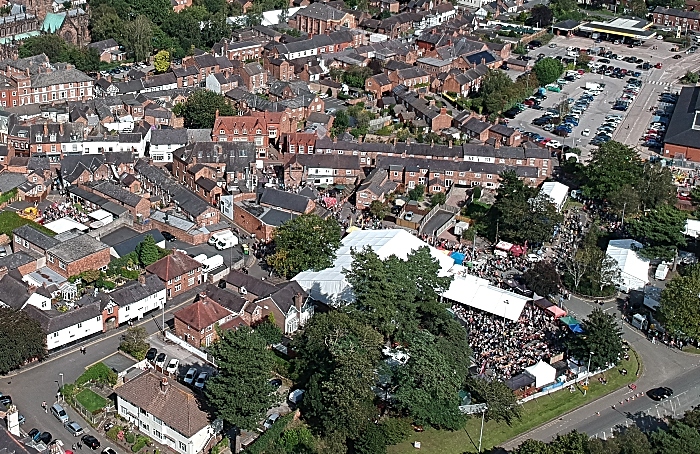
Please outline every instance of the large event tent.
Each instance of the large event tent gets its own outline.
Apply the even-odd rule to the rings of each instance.
[[[650,263],[648,259],[639,256],[636,250],[643,248],[642,244],[631,239],[622,239],[620,240],[611,240],[608,245],[607,254],[616,261],[621,273],[621,281],[618,286],[622,291],[627,292],[631,290],[641,290],[649,281],[648,273]]]
[[[538,388],[550,384],[554,382],[556,378],[556,369],[552,366],[541,360],[539,362],[529,367],[525,368],[525,373],[529,375],[535,379],[535,386]]]
[[[569,187],[561,183],[557,182],[544,182],[539,193],[547,196],[552,199],[553,202],[558,211],[561,211],[565,203],[568,198],[569,191]]]
[[[457,303],[469,306],[515,321],[519,318],[525,305],[529,298],[490,285],[487,280],[468,274],[466,267],[455,264],[455,260],[442,251],[431,246],[401,228],[388,230],[361,230],[352,232],[343,239],[340,247],[336,253],[336,259],[331,267],[320,271],[304,271],[293,278],[312,298],[329,305],[338,307],[350,303],[355,299],[352,290],[342,271],[352,267],[351,251],[369,247],[382,259],[394,255],[405,260],[410,252],[424,246],[428,246],[432,255],[438,262],[441,269],[440,274],[444,276],[450,275],[454,276],[451,286],[442,296]]]

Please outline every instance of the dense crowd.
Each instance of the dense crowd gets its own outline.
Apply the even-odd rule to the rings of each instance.
[[[81,223],[89,223],[90,219],[84,211],[80,210],[77,206],[72,204],[67,198],[66,202],[60,203],[53,203],[44,208],[40,213],[44,223],[50,222],[67,217]]]
[[[552,356],[560,352],[563,333],[552,316],[531,305],[525,307],[519,320],[515,322],[477,310],[459,305],[454,305],[452,309],[466,324],[469,335],[469,341],[476,365],[486,372],[491,372],[499,379],[506,380],[521,373],[525,368],[535,364],[540,360],[548,361]]]

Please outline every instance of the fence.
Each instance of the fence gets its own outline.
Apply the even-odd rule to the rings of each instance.
[[[173,342],[184,349],[208,362],[214,365],[213,358],[205,352],[202,351],[188,343],[185,340],[181,339],[171,332],[166,330],[166,339]]]

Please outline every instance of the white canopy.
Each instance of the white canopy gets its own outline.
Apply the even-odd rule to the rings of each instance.
[[[76,229],[80,231],[85,231],[89,230],[89,227],[72,219],[68,217],[64,217],[54,221],[44,224],[44,226],[57,234],[59,234]]]
[[[535,379],[535,385],[538,389],[554,382],[556,378],[556,369],[552,366],[541,360],[539,362],[529,367],[525,368],[525,372],[533,378]]]
[[[561,183],[557,182],[544,182],[539,193],[547,196],[551,198],[558,211],[561,211],[568,197],[569,187]]]
[[[456,303],[467,305],[514,321],[518,320],[528,298],[490,285],[487,280],[468,274],[466,268],[456,264],[446,253],[431,246],[402,229],[392,229],[390,230],[363,230],[353,231],[342,240],[342,245],[336,253],[336,259],[331,267],[321,271],[304,271],[293,278],[314,299],[336,307],[350,303],[355,299],[350,285],[345,278],[343,271],[352,267],[351,249],[360,250],[368,246],[383,259],[393,255],[405,260],[410,252],[424,246],[429,246],[432,255],[440,265],[440,274],[444,276],[450,275],[454,276],[451,286],[442,296]]]
[[[466,268],[460,265],[455,265],[452,270],[454,277],[453,281],[449,288],[442,296],[454,302],[468,306],[514,321],[519,319],[525,305],[530,299],[524,296],[490,285],[488,280],[467,273]]]
[[[700,220],[686,219],[686,224],[684,232],[685,235],[690,237],[697,238],[700,236]]]
[[[610,240],[607,250],[607,254],[616,261],[621,272],[621,281],[619,285],[620,290],[625,291],[643,289],[645,285],[649,282],[648,273],[650,260],[639,256],[635,249],[640,249],[644,246],[640,243],[630,239],[622,239],[620,240]]]

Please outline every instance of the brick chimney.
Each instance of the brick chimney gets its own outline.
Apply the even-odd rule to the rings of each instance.
[[[167,377],[163,377],[161,378],[160,389],[161,393],[165,394],[169,388],[169,381]]]
[[[446,107],[442,106],[444,107],[441,107],[440,112],[441,115],[447,115],[447,111]]]
[[[8,274],[8,270],[7,266],[4,266],[0,267],[0,279],[1,279],[6,275]]]
[[[146,278],[145,274],[139,274],[138,279],[139,284],[140,284],[143,286],[145,286],[146,282]]]

